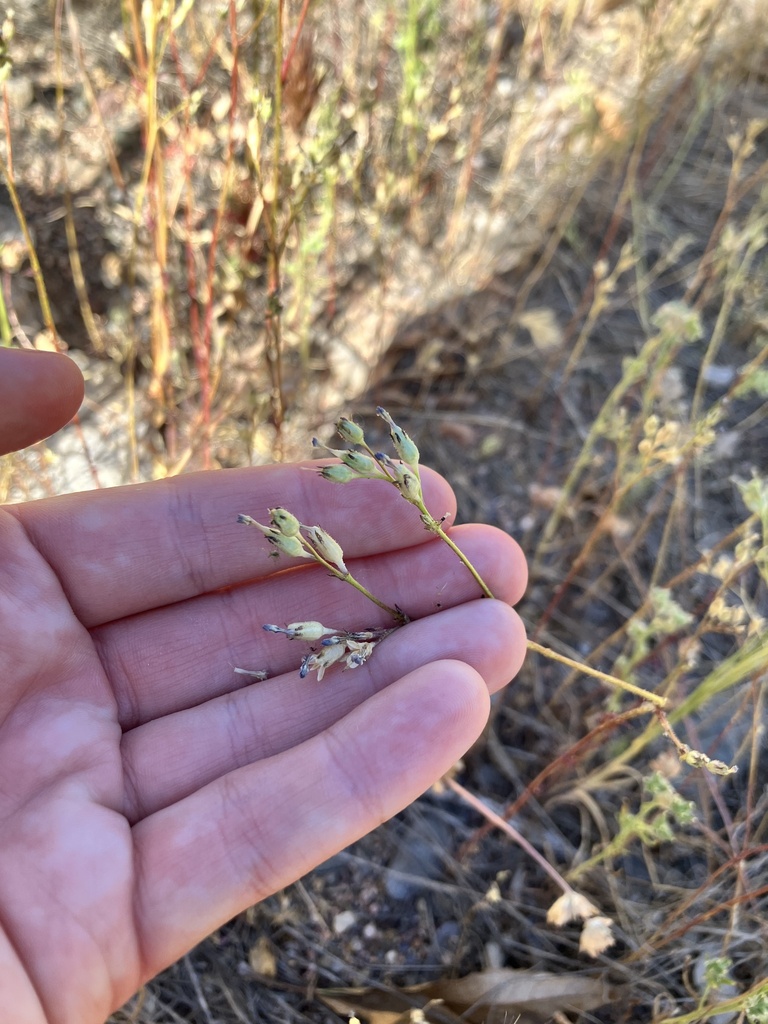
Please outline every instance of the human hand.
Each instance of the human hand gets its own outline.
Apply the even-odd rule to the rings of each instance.
[[[63,354],[4,348],[0,346],[0,456],[23,448],[45,438],[66,424],[76,413],[82,401],[84,390],[84,381],[76,364]]]
[[[284,886],[404,807],[447,770],[477,737],[487,718],[489,694],[513,677],[524,655],[523,629],[510,604],[520,598],[526,577],[521,553],[507,536],[489,527],[463,526],[451,533],[502,600],[476,600],[477,585],[446,546],[428,537],[413,510],[386,484],[370,481],[335,487],[296,465],[211,473],[6,507],[0,513],[0,1018],[19,1024],[99,1024],[137,988],[235,913]],[[353,671],[330,670],[323,681],[298,678],[297,665],[306,647],[263,632],[262,623],[317,618],[340,629],[390,625],[384,613],[315,565],[271,560],[261,537],[235,524],[239,511],[262,516],[273,505],[284,505],[341,540],[352,572],[376,594],[400,604],[415,620],[380,643],[370,661]],[[447,482],[424,470],[426,504],[438,515],[455,510]],[[270,678],[257,684],[233,673],[233,665],[269,670]]]

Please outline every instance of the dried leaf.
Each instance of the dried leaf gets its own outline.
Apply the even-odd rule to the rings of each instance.
[[[435,999],[443,999],[444,1006],[461,1015],[463,1020],[481,1023],[512,1018],[519,1014],[530,1020],[545,1020],[558,1011],[586,1013],[611,1000],[610,991],[604,979],[578,974],[564,974],[506,969],[497,969],[472,974],[460,979],[449,979],[419,987],[421,993]]]
[[[351,1013],[367,1024],[409,1024],[412,1009],[423,1009],[430,1001],[419,994],[409,994],[413,990],[401,991],[394,989],[372,988],[320,989],[316,993],[323,1003],[340,1015],[345,1016]],[[459,1024],[457,1017],[441,1008],[435,1007],[433,1017],[431,1009],[425,1019],[430,1024]]]
[[[317,993],[324,1003],[341,1015],[353,1013],[367,1024],[410,1024],[413,1009],[422,1009],[426,1024],[458,1024],[465,1021],[474,1024],[502,1024],[519,1018],[519,1024],[539,1024],[558,1012],[588,1012],[616,998],[604,978],[573,974],[562,974],[506,969],[495,969],[468,975],[460,979],[450,979],[410,987],[401,991],[390,989],[345,989],[323,990]]]

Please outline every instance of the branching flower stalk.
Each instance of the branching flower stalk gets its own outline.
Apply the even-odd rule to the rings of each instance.
[[[239,515],[238,522],[256,527],[264,533],[276,556],[281,553],[295,557],[310,558],[328,570],[331,575],[347,583],[393,617],[397,625],[386,630],[365,630],[359,633],[338,631],[313,620],[293,623],[285,627],[267,624],[265,630],[308,641],[321,640],[322,651],[313,651],[303,659],[300,671],[302,677],[317,669],[319,680],[330,666],[344,659],[348,668],[358,667],[368,659],[381,639],[410,620],[398,606],[390,606],[372,594],[348,571],[340,545],[319,526],[306,526],[283,507],[270,509],[270,526],[266,526],[246,515]],[[345,484],[358,479],[381,479],[395,486],[403,498],[417,509],[424,528],[447,544],[477,582],[485,598],[493,599],[494,595],[470,560],[442,528],[446,518],[436,519],[425,505],[420,474],[420,453],[413,439],[396,423],[385,409],[378,407],[376,413],[388,426],[396,458],[374,449],[366,441],[363,428],[344,416],[335,424],[341,438],[354,448],[334,449],[313,438],[312,446],[324,449],[340,461],[320,468],[319,474],[329,482]],[[529,639],[528,649],[642,699],[641,709],[656,716],[664,733],[676,747],[681,760],[694,767],[702,767],[715,774],[730,774],[735,769],[688,747],[675,734],[663,710],[668,704],[667,698],[622,679],[580,664]]]
[[[397,425],[385,409],[378,407],[376,412],[388,425],[392,442],[399,459],[399,463],[383,453],[373,451],[366,443],[362,429],[347,418],[340,419],[337,425],[338,433],[346,440],[364,447],[380,468],[379,477],[387,480],[397,487],[402,496],[419,510],[421,520],[427,530],[433,533],[446,543],[468,570],[480,587],[485,597],[492,599],[494,595],[474,566],[443,529],[444,517],[439,520],[432,516],[424,502],[419,469],[420,453],[415,443],[405,431]],[[351,454],[330,449],[353,469],[343,456]],[[317,445],[317,441],[313,438],[313,444]]]
[[[248,515],[240,514],[237,519],[238,523],[258,528],[265,536],[274,549],[272,553],[275,557],[282,553],[292,557],[309,558],[321,565],[333,576],[351,585],[369,600],[388,613],[401,625],[411,620],[399,607],[391,607],[374,595],[350,573],[344,561],[342,548],[328,533],[318,526],[306,526],[284,508],[278,507],[270,510],[271,526],[265,526]]]

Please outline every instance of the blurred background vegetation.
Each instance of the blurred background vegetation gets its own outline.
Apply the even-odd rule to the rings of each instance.
[[[88,383],[79,422],[46,443],[0,461],[0,497],[10,501],[185,472],[308,457],[310,435],[327,436],[340,411],[369,424],[376,404],[384,404],[456,488],[462,518],[490,521],[518,538],[531,561],[531,583],[521,611],[535,641],[667,696],[681,741],[739,771],[721,778],[685,765],[652,719],[590,677],[532,655],[460,771],[461,784],[426,796],[394,822],[223,929],[139,995],[115,1022],[339,1021],[353,1014],[373,1024],[415,1020],[410,1005],[434,1021],[563,1021],[768,1020],[768,756],[765,749],[768,586],[768,6],[760,0],[396,0],[273,0],[123,0],[122,4],[38,0],[1,12],[0,339],[4,345],[67,349]],[[580,953],[578,924],[545,921],[557,891],[546,872],[498,828],[481,824],[472,795],[503,815],[609,919],[615,945]],[[524,998],[525,976],[492,973],[537,970],[538,1004]],[[354,986],[365,993],[324,1003],[317,990]],[[427,992],[397,995],[419,981],[434,983]],[[470,976],[458,994],[445,980]]]

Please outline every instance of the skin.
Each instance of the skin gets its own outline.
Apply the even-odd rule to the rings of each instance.
[[[524,656],[524,632],[511,604],[520,599],[527,578],[522,553],[508,536],[487,526],[463,526],[451,531],[500,599],[477,600],[477,586],[446,546],[428,536],[413,511],[389,485],[368,481],[333,486],[301,466],[282,466],[195,474],[162,482],[61,497],[0,508],[0,1018],[19,1024],[99,1024],[148,980],[237,912],[280,889],[405,807],[453,764],[479,735],[487,719],[490,695],[516,674]],[[262,631],[262,623],[320,617],[329,627],[353,629],[389,624],[384,613],[313,565],[269,558],[263,536],[234,522],[241,511],[262,519],[278,503],[342,541],[349,568],[376,594],[400,603],[415,620],[384,641],[364,667],[300,680],[296,668],[307,646]],[[67,357],[0,349],[0,438],[6,451],[46,435],[71,419],[82,394],[82,380]],[[438,515],[455,512],[455,498],[445,480],[425,470],[427,505]],[[270,670],[267,682],[254,682],[232,670],[236,666]]]

